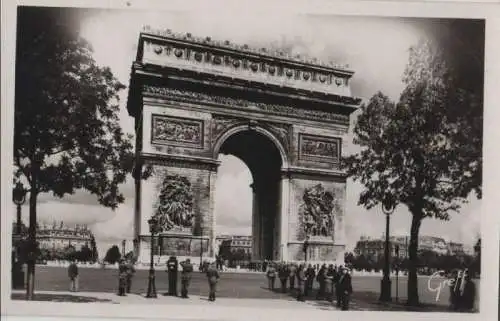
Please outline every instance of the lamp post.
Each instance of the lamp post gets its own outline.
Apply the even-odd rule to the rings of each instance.
[[[384,302],[391,302],[391,291],[390,268],[390,258],[389,241],[390,243],[389,234],[390,220],[390,216],[394,211],[395,207],[395,203],[393,198],[391,194],[386,194],[382,203],[382,209],[386,217],[385,249],[384,250],[385,257],[385,261],[383,273],[383,277],[381,281],[381,288],[379,301]]]
[[[308,257],[307,253],[309,245],[309,236],[307,235],[304,241],[303,248],[303,250],[305,258],[305,262],[307,262]]]
[[[136,238],[134,238],[133,241],[133,247],[134,259],[133,257],[134,262],[137,262],[138,260],[138,252],[139,252],[138,248],[139,240]]]
[[[22,183],[18,182],[15,187],[13,191],[13,201],[16,205],[17,212],[16,223],[15,237],[13,247],[15,246],[16,249],[15,254],[16,259],[12,266],[12,284],[14,288],[23,288],[24,280],[24,274],[22,270],[21,256],[20,245],[22,230],[21,211],[21,206],[25,203],[26,199],[26,195],[27,191],[23,187]]]
[[[201,221],[200,223],[200,257],[199,270],[202,271],[202,267],[203,251],[203,227]]]
[[[150,265],[148,281],[148,288],[146,298],[157,298],[157,296],[155,284],[155,273],[153,261],[153,245],[154,235],[157,233],[158,229],[158,220],[154,217],[148,220],[148,222],[151,236],[150,259]]]
[[[126,240],[122,240],[122,257],[125,258],[126,252],[125,253]]]

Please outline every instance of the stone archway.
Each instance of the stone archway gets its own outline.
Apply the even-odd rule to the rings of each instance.
[[[214,199],[219,153],[232,154],[242,159],[252,171],[255,209],[253,230],[258,237],[253,247],[257,258],[303,260],[302,246],[307,236],[310,240],[309,261],[336,261],[343,260],[346,175],[339,168],[343,140],[349,128],[349,116],[359,105],[362,100],[351,97],[349,83],[353,72],[341,66],[322,65],[264,52],[258,54],[243,47],[185,36],[179,37],[168,32],[147,30],[140,34],[137,58],[133,65],[127,107],[136,124],[137,174],[147,165],[153,167],[153,176],[146,181],[136,180],[135,233],[140,261],[149,262],[149,251],[161,256],[214,257],[216,250]],[[151,240],[146,220],[152,216],[159,217],[162,229],[158,242]]]
[[[230,154],[237,157],[245,163],[249,169],[252,176],[253,183],[251,184],[253,201],[252,206],[252,256],[254,260],[274,260],[280,258],[281,230],[282,217],[281,188],[281,171],[287,163],[287,155],[282,153],[284,149],[274,135],[261,127],[240,126],[227,131],[228,133],[220,138],[220,144],[215,144],[214,153]]]

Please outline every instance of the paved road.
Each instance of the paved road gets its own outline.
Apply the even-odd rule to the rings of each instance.
[[[267,289],[267,281],[264,274],[240,273],[221,273],[221,280],[218,286],[218,296],[230,298],[271,299],[295,300],[290,295],[277,292],[272,292]],[[87,292],[116,292],[118,283],[118,271],[114,269],[102,269],[80,268],[80,290]],[[68,291],[69,283],[67,276],[67,269],[55,267],[39,266],[36,271],[35,283],[38,290],[51,291]],[[353,288],[355,292],[353,303],[360,300],[371,301],[376,300],[380,287],[380,278],[371,276],[353,276]],[[446,306],[449,301],[449,291],[447,287],[443,288],[436,302],[437,291],[429,291],[428,287],[429,277],[419,277],[419,295],[422,303],[435,304]],[[208,291],[208,287],[205,275],[198,272],[194,272],[189,292],[193,295],[206,296]],[[148,270],[138,270],[133,280],[132,293],[145,293],[147,289]],[[168,288],[167,277],[165,271],[157,271],[156,286],[159,294],[166,292]],[[399,298],[403,301],[406,297],[406,277],[399,277]],[[445,279],[436,279],[431,281],[431,288],[438,288]],[[392,295],[396,295],[396,281],[393,277],[392,286]],[[479,294],[479,280],[475,280],[477,286]]]

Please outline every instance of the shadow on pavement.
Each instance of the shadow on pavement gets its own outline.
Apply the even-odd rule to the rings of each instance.
[[[34,301],[57,302],[68,302],[85,303],[104,302],[111,303],[113,300],[105,299],[101,299],[93,297],[73,295],[51,294],[34,294]],[[26,294],[22,293],[14,293],[10,296],[12,300],[26,300]]]

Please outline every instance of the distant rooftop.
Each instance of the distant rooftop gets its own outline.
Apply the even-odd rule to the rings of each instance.
[[[210,37],[200,37],[194,36],[190,33],[178,33],[174,32],[170,29],[156,29],[149,26],[144,26],[142,32],[154,35],[196,43],[210,45],[233,50],[236,50],[252,54],[256,54],[273,58],[283,59],[301,63],[309,64],[346,71],[350,71],[348,64],[338,64],[331,61],[325,62],[313,57],[297,53],[290,53],[283,50],[270,50],[264,47],[260,48],[253,48],[246,44],[241,45],[233,43],[228,40],[223,41],[215,40]]]

